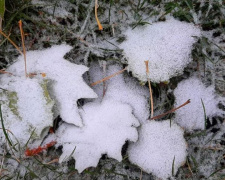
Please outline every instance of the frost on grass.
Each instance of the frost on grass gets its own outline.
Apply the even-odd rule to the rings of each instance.
[[[1,91],[0,96],[2,108],[2,112],[4,125],[6,129],[11,131],[12,133],[8,133],[16,144],[15,138],[17,138],[20,144],[20,145],[24,145],[28,140],[31,136],[31,139],[37,139],[41,140],[45,136],[48,131],[49,127],[53,125],[53,117],[52,108],[54,104],[45,88],[47,82],[42,80],[25,78],[26,77],[16,77],[7,75],[3,75],[1,78],[1,87],[3,88]],[[0,133],[3,137],[3,133],[2,129]],[[1,124],[0,128],[2,128]]]
[[[96,167],[100,159],[103,154],[107,154],[111,158],[121,161],[122,159],[121,151],[125,141],[129,140],[135,142],[138,138],[138,134],[136,128],[140,124],[134,116],[133,117],[131,106],[114,101],[107,100],[101,103],[97,102],[85,104],[81,110],[81,114],[84,124],[82,128],[77,127],[66,124],[67,123],[62,124],[57,132],[57,142],[63,145],[63,153],[60,158],[60,162],[66,159],[71,155],[76,161],[75,165],[77,170],[80,172],[89,167]]]
[[[175,175],[179,167],[185,163],[186,157],[186,152],[187,146],[185,140],[183,136],[183,130],[179,126],[174,123],[170,124],[170,120],[158,121],[158,122],[154,120],[142,125],[140,129],[139,136],[139,140],[131,145],[128,149],[128,155],[131,162],[137,165],[142,168],[145,172],[151,173],[158,177],[162,179],[166,179],[172,176],[172,170],[174,167],[174,175]],[[174,165],[172,164],[174,159]]]
[[[104,99],[105,100],[110,99],[127,104],[128,104],[133,108],[133,112],[134,114],[142,124],[144,122],[149,118],[149,105],[148,101],[149,97],[149,90],[145,86],[141,86],[134,78],[128,77],[124,74],[120,74],[112,78],[105,82],[105,95],[104,92],[103,83],[97,85],[93,87],[94,91],[98,94],[99,97]],[[117,64],[110,65],[106,65],[105,75],[103,72],[103,66],[101,69],[98,63],[93,63],[91,66],[89,71],[92,83],[93,82],[95,82],[105,77],[113,74],[123,69],[123,67]],[[104,98],[103,96],[104,93]]]
[[[149,76],[152,82],[157,82],[168,81],[172,77],[181,74],[185,66],[192,61],[191,54],[192,46],[196,41],[195,36],[200,37],[200,31],[197,27],[192,24],[178,21],[179,20],[171,19],[164,22],[159,22],[139,28],[137,26],[134,30],[128,29],[125,33],[127,40],[123,42],[120,46],[120,48],[124,49],[124,54],[127,59],[129,67],[135,77],[142,81],[147,81],[146,74],[146,70],[144,61],[149,60],[149,68],[150,72]]]
[[[82,126],[82,121],[79,114],[77,104],[77,100],[81,98],[96,98],[97,96],[94,92],[89,86],[85,84],[82,77],[83,73],[89,69],[82,65],[73,64],[63,58],[66,53],[70,51],[72,47],[65,45],[60,45],[58,46],[54,46],[48,49],[43,50],[31,51],[27,52],[27,67],[29,72],[38,74],[43,73],[47,73],[45,78],[49,80],[49,90],[50,94],[54,99],[56,103],[56,107],[55,112],[60,114],[62,118],[65,122],[73,124],[78,126]],[[20,56],[17,62],[10,66],[7,71],[12,72],[16,76],[24,76],[24,61],[22,56]],[[38,76],[34,77],[38,79]]]
[[[177,87],[174,91],[175,98],[176,98],[175,102],[175,106],[177,106],[183,103],[188,99],[192,100],[191,101],[191,104],[183,107],[180,109],[176,111],[175,121],[181,126],[190,131],[193,130],[199,129],[201,130],[205,129],[205,115],[210,118],[215,115],[217,115],[221,114],[218,108],[217,109],[217,105],[219,101],[216,97],[215,91],[213,87],[211,86],[206,88],[199,78],[193,77],[179,83]],[[205,107],[205,111],[204,113],[204,109]]]

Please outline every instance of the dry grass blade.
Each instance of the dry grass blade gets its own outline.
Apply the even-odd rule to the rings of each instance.
[[[103,82],[112,78],[113,77],[122,73],[126,70],[126,66],[125,68],[113,74],[102,79],[91,84],[91,86],[94,86]]]
[[[168,112],[162,114],[151,118],[150,120],[157,119],[161,118],[170,113],[174,112],[184,106],[190,103],[191,102],[190,99],[185,102],[185,103],[178,107],[168,111]]]
[[[22,25],[22,21],[20,19],[19,24],[19,26],[20,30],[22,43],[23,51],[25,66],[25,76],[27,77],[28,76],[27,71],[26,55],[26,49],[24,44],[25,38],[24,37],[24,33]]]
[[[95,0],[95,16],[98,26],[99,30],[103,30],[103,28],[98,18],[97,12],[98,6],[98,0]]]
[[[152,92],[151,83],[149,77],[149,72],[148,61],[145,61],[146,69],[147,78],[149,87],[150,98],[151,106],[151,119],[153,117],[154,111],[153,97]]]
[[[18,50],[21,55],[23,55],[23,53],[17,45],[9,38],[10,34],[8,36],[3,32],[0,30],[0,34],[4,36],[14,47]]]

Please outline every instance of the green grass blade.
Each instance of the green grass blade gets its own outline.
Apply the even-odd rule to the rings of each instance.
[[[0,0],[0,18],[3,19],[4,18],[5,8],[5,0]]]
[[[174,176],[174,171],[175,159],[175,155],[173,160],[172,167],[172,176]]]
[[[30,136],[24,147],[27,148],[27,146],[34,133],[36,128],[35,127],[33,131],[32,131]]]
[[[204,114],[205,124],[205,130],[207,126],[207,117],[204,103],[202,99],[201,98],[201,102],[203,107]]]

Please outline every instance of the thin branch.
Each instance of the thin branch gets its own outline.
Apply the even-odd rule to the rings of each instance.
[[[190,103],[191,102],[190,99],[185,102],[185,103],[178,107],[168,111],[168,112],[162,114],[151,118],[150,120],[157,119],[158,119],[165,116],[166,115],[170,113],[174,112],[184,106]]]
[[[149,88],[150,97],[151,107],[151,119],[153,117],[154,111],[154,107],[153,98],[151,84],[149,77],[149,69],[148,62],[150,61],[145,61],[146,68],[146,72]]]
[[[125,66],[125,68],[113,74],[102,79],[91,84],[89,85],[94,86],[103,82],[110,79],[115,76],[120,74],[124,72],[127,68]]]

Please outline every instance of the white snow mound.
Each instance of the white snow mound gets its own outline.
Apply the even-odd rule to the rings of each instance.
[[[192,45],[197,41],[193,36],[199,37],[201,33],[200,32],[199,28],[190,23],[182,22],[172,18],[164,22],[159,22],[149,25],[142,27],[138,27],[133,30],[129,29],[125,33],[127,40],[123,42],[120,46],[121,49],[124,49],[124,54],[128,61],[129,68],[132,72],[135,77],[142,81],[147,81],[146,73],[146,69],[144,61],[149,60],[149,68],[150,72],[149,76],[151,81],[159,83],[163,81],[167,81],[171,78],[182,73],[185,66],[192,61],[191,55]]]
[[[174,175],[180,166],[181,166],[185,163],[187,152],[186,153],[187,146],[185,140],[183,136],[183,130],[179,126],[174,123],[172,123],[170,128],[170,120],[158,121],[152,120],[145,124],[140,127],[139,136],[139,140],[135,143],[131,144],[128,149],[129,160],[140,167],[145,171],[153,174],[158,177],[162,179],[166,179],[172,176],[172,168],[174,167]],[[174,161],[174,166],[173,165],[173,159]]]
[[[188,99],[192,100],[190,104],[183,107],[175,112],[175,121],[181,126],[189,131],[198,129],[202,130],[205,129],[205,114],[206,113],[207,118],[208,117],[212,117],[214,115],[219,114],[219,109],[217,108],[218,100],[216,97],[215,91],[213,87],[211,86],[206,88],[199,78],[193,77],[179,83],[177,87],[174,91],[175,99],[176,97],[175,103],[175,107],[180,105],[187,101]],[[205,108],[205,113],[204,112],[204,106]]]
[[[63,58],[66,53],[70,51],[73,47],[66,45],[57,45],[59,46],[54,46],[48,49],[43,50],[31,51],[27,52],[27,68],[30,73],[46,73],[46,79],[48,79],[50,84],[49,90],[51,95],[54,96],[54,100],[56,101],[57,109],[59,109],[54,111],[59,113],[64,121],[78,126],[83,126],[82,121],[79,114],[77,104],[77,100],[81,98],[96,98],[97,96],[94,92],[89,86],[85,84],[82,77],[83,73],[89,69],[86,66],[73,64]],[[24,76],[24,61],[23,56],[19,56],[18,61],[9,67],[7,70],[17,76]],[[34,77],[38,79],[38,76]]]
[[[107,154],[111,158],[121,161],[122,160],[121,151],[122,147],[127,139],[134,142],[138,140],[138,135],[137,131],[135,127],[139,126],[139,122],[137,120],[132,114],[132,110],[130,106],[125,104],[120,103],[115,101],[108,101],[110,100],[99,103],[97,102],[85,104],[81,113],[84,124],[85,125],[81,128],[69,125],[65,123],[60,126],[57,132],[57,142],[63,145],[63,153],[60,158],[60,162],[66,159],[72,154],[72,156],[76,161],[75,165],[77,170],[80,172],[89,167],[96,167],[100,159],[103,154]]]

